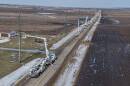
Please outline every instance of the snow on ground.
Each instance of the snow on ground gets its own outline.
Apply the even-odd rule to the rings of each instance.
[[[90,30],[84,40],[85,41],[91,41],[94,33],[98,24],[100,23],[96,22]]]
[[[80,26],[71,32],[67,36],[63,37],[61,40],[58,41],[58,42],[52,45],[52,47],[49,49],[54,50],[60,48],[62,45],[70,41],[70,40],[72,40],[75,36],[79,35],[81,31],[82,32],[85,27],[91,24],[94,23],[95,19],[98,18],[97,23],[99,23],[101,17],[101,15],[100,15],[100,11],[93,18],[91,18],[91,20],[89,21],[87,23],[85,22],[84,24],[81,25]],[[96,26],[95,26],[96,27]],[[90,36],[91,37],[91,36]],[[91,38],[90,39],[91,39]]]
[[[90,45],[80,44],[78,48],[74,57],[75,60],[74,63],[70,63],[63,73],[59,78],[55,84],[55,86],[71,86],[73,85],[76,78],[77,73],[79,70],[84,57],[85,57],[85,54],[89,46]],[[1,79],[0,80],[0,86],[13,86],[15,82],[21,78],[21,77],[26,76],[29,72],[30,69],[35,65],[42,61],[42,59],[38,58],[36,59],[35,59],[19,68],[15,71],[9,74]],[[70,40],[72,40],[75,36],[79,35],[82,30],[83,32],[84,26],[85,28],[85,25],[81,25],[81,26],[70,33],[65,37],[52,46],[52,49],[56,49],[62,46],[62,45]],[[92,36],[95,29],[92,30],[94,31],[91,31]],[[88,37],[84,37],[87,39],[88,39]],[[1,38],[0,40],[1,42]]]
[[[0,38],[0,44],[3,43],[11,41],[10,40],[10,38],[5,37],[1,37],[3,38]]]
[[[64,37],[56,43],[52,45],[52,47],[50,49],[54,50],[59,48],[60,47],[64,44],[71,40],[76,36],[80,34],[80,32],[82,32],[85,26],[84,24],[82,25],[71,32],[66,36]]]
[[[58,79],[55,83],[54,85],[57,86],[73,86],[77,76],[77,74],[80,69],[82,62],[89,47],[89,45],[82,44],[81,43],[76,51],[76,53],[74,57],[72,58],[76,60],[72,63],[69,63],[65,70],[64,70],[63,74],[61,74],[58,78]],[[85,41],[85,42],[89,40],[90,41],[91,41],[94,34],[94,30],[95,31],[98,24],[99,24],[100,18],[99,18],[97,22],[96,22],[88,33],[85,37],[83,41]],[[95,72],[96,74],[96,71]]]
[[[39,58],[36,58],[38,59],[35,59],[26,64],[19,68],[15,71],[11,73],[0,79],[0,86],[13,86],[14,83],[22,77],[28,74],[30,69],[35,65],[41,61],[43,59]]]
[[[82,62],[84,57],[85,57],[86,50],[88,49],[88,46],[87,46],[83,44],[81,44],[78,48],[76,52],[76,56],[75,54],[74,59],[75,60],[74,63],[72,63],[68,64],[68,65],[64,72],[63,73],[56,82],[55,85],[56,86],[73,86],[76,76],[77,73],[80,68]]]

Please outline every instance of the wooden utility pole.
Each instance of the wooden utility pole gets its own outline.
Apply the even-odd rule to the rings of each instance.
[[[19,13],[18,18],[18,33],[19,45],[19,55],[18,60],[20,64],[21,62],[21,9],[19,7],[19,11],[18,15]]]

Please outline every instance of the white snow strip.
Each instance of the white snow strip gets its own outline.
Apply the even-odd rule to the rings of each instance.
[[[65,69],[64,73],[60,76],[58,80],[56,81],[55,86],[73,86],[76,76],[77,73],[80,68],[81,62],[82,64],[83,59],[85,56],[86,51],[88,48],[89,47],[83,44],[81,44],[78,48],[76,52],[76,54],[74,58],[75,60],[75,62],[68,65],[69,66]]]
[[[76,76],[80,68],[82,62],[85,56],[85,54],[88,49],[89,45],[82,44],[81,43],[76,51],[76,53],[74,57],[72,58],[76,60],[72,63],[69,63],[67,67],[63,73],[63,74],[60,75],[58,79],[55,83],[54,85],[57,86],[73,86],[74,84],[74,82],[77,76]],[[99,21],[97,21],[89,32],[84,39],[85,43],[87,40],[91,41],[93,36],[93,34],[100,20],[100,16],[98,20]],[[97,71],[95,69],[94,73],[96,74]]]
[[[100,16],[101,11],[100,11],[97,13],[96,14],[91,20],[86,23],[85,21],[85,23],[81,25],[77,28],[71,32],[66,36],[57,42],[58,43],[53,44],[51,48],[49,49],[54,50],[60,48],[60,47],[71,40],[76,36],[80,34],[80,32],[82,32],[85,27],[94,23],[97,18],[98,18],[97,23],[100,21],[101,15]],[[92,36],[90,36],[89,39],[90,41]],[[92,33],[89,34],[92,35],[90,34],[94,35]],[[95,25],[95,27],[96,27],[96,26]],[[93,30],[92,29],[92,31],[93,31]]]
[[[84,40],[85,41],[91,41],[94,33],[99,23],[97,21],[90,30]]]
[[[78,28],[77,28],[71,32],[66,36],[57,42],[58,43],[53,44],[51,48],[49,48],[53,50],[57,49],[67,42],[71,40],[76,36],[80,34],[80,32],[82,32],[85,26],[84,24],[82,25]]]
[[[10,38],[5,37],[1,37],[3,38],[0,38],[0,44],[3,43],[11,41],[10,40]]]
[[[1,79],[0,80],[0,86],[13,86],[14,83],[22,77],[28,74],[30,69],[35,65],[41,61],[43,59],[39,58],[36,58],[38,59],[35,59],[24,65],[13,72],[7,75]]]

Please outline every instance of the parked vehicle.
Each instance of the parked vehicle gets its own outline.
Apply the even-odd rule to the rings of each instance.
[[[32,68],[31,69],[29,73],[29,75],[31,78],[35,78],[39,76],[40,76],[40,74],[44,72],[49,65],[54,63],[57,58],[53,52],[52,54],[50,54],[48,58],[44,58],[42,62],[37,65],[36,65]]]
[[[33,67],[31,69],[29,73],[29,75],[31,78],[35,78],[39,76],[42,72],[44,72],[47,67],[46,64],[46,60],[44,58],[43,60],[40,64],[36,65]]]

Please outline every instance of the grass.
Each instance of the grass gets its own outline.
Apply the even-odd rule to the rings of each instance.
[[[1,78],[6,75],[10,73],[11,72],[12,72],[21,66],[23,65],[21,64],[24,64],[36,58],[45,57],[45,55],[41,54],[34,54],[22,53],[21,55],[22,59],[21,57],[21,63],[17,62],[19,61],[11,62],[12,59],[11,54],[12,56],[12,52],[6,52],[8,51],[4,52],[6,51],[0,51],[0,78]]]
[[[22,63],[26,63],[34,59],[38,58],[42,58],[47,57],[45,55],[41,54],[33,54],[29,56],[28,57],[23,59],[22,62]]]
[[[21,64],[17,63],[13,63],[8,61],[4,61],[0,60],[0,78],[6,75],[7,74],[8,74],[13,71],[17,69],[17,68],[21,66]]]
[[[10,58],[11,52],[6,52],[0,51],[0,78],[7,74],[11,72],[20,66],[22,65],[17,62],[10,62],[11,60],[11,56]]]
[[[27,39],[22,39],[21,46],[23,48],[33,48],[31,49],[35,48],[39,48],[39,46],[35,41],[34,43],[34,39],[29,38]],[[15,39],[11,39],[11,41],[0,45],[0,47],[14,48],[18,48],[19,46],[18,40],[19,42],[18,38],[13,38]]]
[[[21,63],[18,62],[18,55],[16,57],[17,60],[15,62],[11,62],[13,58],[10,56],[14,54],[18,54],[18,53],[9,51],[0,51],[0,78],[1,78],[6,75],[12,72],[24,64],[36,58],[39,58],[46,57],[45,55],[41,54],[35,54],[25,53],[21,53]],[[36,43],[33,38],[29,38],[27,39],[22,39],[22,48],[27,49],[39,49],[41,48],[40,44]],[[47,39],[48,43],[48,47],[52,46],[52,44],[56,43],[56,42],[66,35],[68,33],[63,32],[61,33],[57,34],[59,35],[49,36],[45,36]],[[7,43],[1,44],[0,43],[0,47],[13,48],[18,48],[18,38],[13,38],[15,39],[11,39],[11,41]]]

